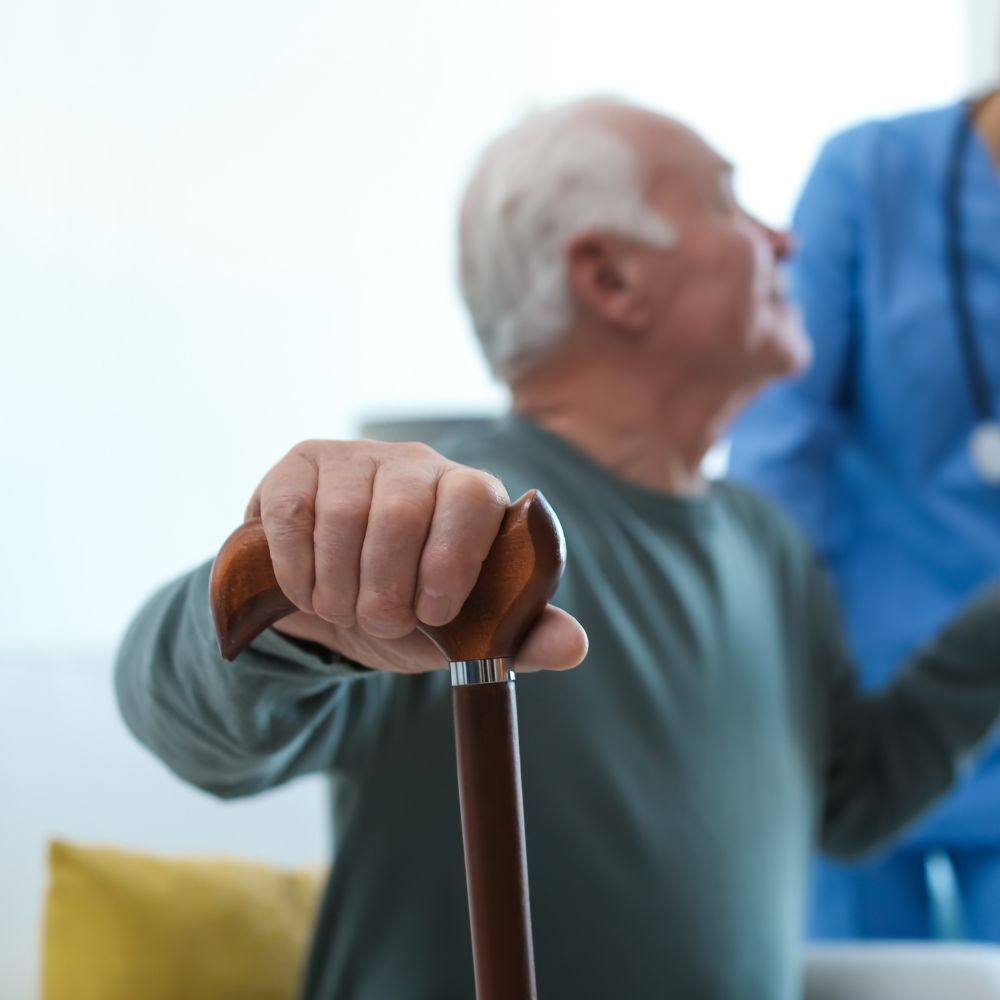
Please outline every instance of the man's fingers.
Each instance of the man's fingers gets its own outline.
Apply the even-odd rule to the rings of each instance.
[[[415,626],[414,604],[418,565],[434,512],[438,468],[432,463],[415,463],[408,467],[395,463],[381,466],[375,474],[367,530],[360,557],[360,574],[356,612],[359,625],[372,636],[395,638],[408,634]]]
[[[417,619],[429,625],[443,625],[456,616],[478,579],[483,562],[496,536],[509,502],[504,486],[491,475],[455,465],[446,471],[438,481],[433,517],[420,560],[415,609]]]
[[[251,498],[247,513],[261,515],[278,586],[299,610],[313,617],[295,620],[348,656],[356,647],[359,662],[406,672],[440,668],[443,659],[427,638],[414,631],[418,621],[433,627],[449,623],[459,611],[476,583],[510,501],[502,484],[489,474],[453,464],[423,445],[384,445],[373,442],[306,442],[297,446],[269,472]],[[587,651],[587,638],[579,623],[563,612],[548,606],[516,657],[519,670],[566,669],[581,662]]]
[[[317,491],[314,535],[315,577],[312,601],[314,613],[326,621],[342,627],[355,625],[360,578],[360,561],[370,513],[375,460],[354,458],[345,462],[336,454],[319,458],[319,486]]]
[[[541,670],[565,670],[579,665],[586,657],[589,644],[587,634],[578,621],[562,609],[548,605],[517,653],[515,659],[515,670],[521,672],[533,672]]]
[[[318,472],[315,462],[303,452],[293,451],[280,462],[265,478],[260,487],[260,512],[277,582],[283,593],[302,611],[312,613],[312,596],[315,574],[313,533]]]
[[[565,612],[550,605],[545,609],[514,658],[516,671],[525,673],[543,670],[565,670],[580,664],[586,655],[588,646],[586,633],[577,621]],[[419,673],[444,669],[447,664],[446,659],[429,638],[416,629],[402,638],[388,640],[374,637],[359,628],[340,631],[337,647],[350,658],[377,668],[402,673]]]

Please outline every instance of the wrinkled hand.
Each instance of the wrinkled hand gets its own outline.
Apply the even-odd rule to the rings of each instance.
[[[443,668],[447,663],[438,649],[416,628],[418,621],[436,627],[454,619],[477,581],[482,564],[498,531],[510,500],[501,482],[487,473],[454,463],[423,444],[394,444],[370,441],[307,441],[295,446],[262,480],[248,505],[246,517],[261,517],[277,582],[285,596],[300,610],[273,626],[282,633],[322,644],[355,661],[374,668],[411,673]],[[550,604],[526,638],[516,660],[519,671],[571,668],[581,662],[587,651],[586,633],[575,619]]]

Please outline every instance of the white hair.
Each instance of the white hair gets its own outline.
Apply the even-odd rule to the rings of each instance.
[[[593,109],[616,106],[610,101],[585,101],[537,114],[495,140],[481,157],[463,201],[460,226],[460,286],[476,332],[493,372],[505,380],[554,348],[572,323],[574,304],[566,273],[565,249],[573,238],[588,232],[614,232],[660,246],[672,244],[675,234],[667,220],[646,201],[635,154],[626,141],[594,119]]]

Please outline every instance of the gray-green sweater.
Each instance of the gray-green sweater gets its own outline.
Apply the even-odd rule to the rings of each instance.
[[[799,937],[807,859],[814,844],[840,856],[869,850],[910,820],[951,784],[962,759],[987,732],[1000,708],[1000,600],[986,595],[909,666],[889,690],[871,697],[859,692],[830,594],[802,539],[767,503],[736,487],[718,483],[703,499],[679,500],[630,485],[530,422],[512,419],[448,449],[451,457],[498,473],[512,496],[540,487],[562,519],[570,558],[555,602],[579,617],[591,639],[589,659],[570,674],[523,675],[517,682],[534,941],[540,1000],[785,1000],[799,995]],[[116,670],[121,708],[134,733],[180,776],[223,797],[251,794],[307,772],[330,773],[335,851],[307,974],[305,996],[315,1000],[466,1000],[473,990],[447,674],[408,677],[359,670],[306,651],[269,631],[232,665],[218,658],[209,618],[206,565],[168,586],[144,607],[124,639]]]

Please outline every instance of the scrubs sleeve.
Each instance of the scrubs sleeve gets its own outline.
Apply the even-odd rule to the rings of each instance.
[[[223,799],[252,794],[308,772],[332,770],[369,738],[379,722],[392,678],[341,659],[321,647],[292,642],[269,628],[231,663],[219,655],[211,619],[208,588],[211,563],[207,563],[154,594],[133,620],[117,653],[114,682],[120,709],[131,732],[181,778]]]
[[[814,349],[814,362],[803,375],[778,383],[765,392],[734,427],[729,474],[772,497],[792,513],[819,552],[827,557],[844,528],[837,519],[831,487],[837,450],[846,433],[851,402],[852,358],[859,320],[861,186],[842,142],[835,139],[824,149],[808,181],[795,214],[793,226],[798,247],[791,262],[792,296],[801,309]]]
[[[839,622],[832,594],[818,571],[811,622],[822,666],[824,710],[819,713],[825,733],[822,761],[824,794],[820,822],[820,848],[836,857],[849,857],[874,850],[922,815],[973,761],[1000,715],[1000,592],[993,588],[980,595],[929,645],[917,652],[888,688],[875,692],[861,692]]]

